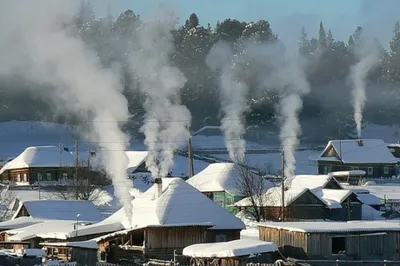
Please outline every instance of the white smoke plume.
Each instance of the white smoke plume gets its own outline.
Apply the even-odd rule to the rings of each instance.
[[[154,178],[165,177],[173,164],[174,150],[186,144],[190,136],[189,128],[191,121],[191,116],[190,112],[181,102],[179,94],[181,89],[186,82],[186,78],[180,70],[172,65],[170,61],[170,57],[174,51],[174,47],[171,32],[173,24],[172,19],[165,15],[165,10],[158,10],[156,19],[143,23],[137,33],[137,46],[130,59],[130,65],[139,81],[139,88],[146,97],[144,104],[146,114],[145,115],[144,124],[141,129],[145,136],[145,143],[149,150],[149,155],[145,161]]]
[[[37,94],[44,94],[58,109],[53,111],[60,113],[71,113],[89,121],[87,115],[90,114],[89,133],[90,141],[96,142],[104,152],[106,172],[111,176],[116,191],[116,195],[123,205],[129,222],[132,216],[132,205],[129,190],[132,185],[127,178],[126,169],[128,164],[128,160],[124,151],[129,143],[128,137],[120,128],[119,121],[126,121],[129,115],[126,100],[122,94],[122,87],[119,82],[119,78],[110,71],[101,67],[95,54],[86,47],[84,43],[69,30],[65,22],[72,22],[74,8],[70,5],[72,1],[67,1],[37,0],[39,1],[1,1],[0,6],[0,32],[1,36],[0,43],[0,74],[11,76],[17,75],[30,82],[44,86],[34,86]]]
[[[363,112],[365,104],[367,100],[366,91],[366,81],[367,77],[371,70],[375,68],[379,62],[380,54],[380,50],[378,46],[375,42],[365,42],[358,47],[358,55],[359,59],[358,63],[351,67],[350,78],[353,88],[352,95],[353,93],[354,113],[354,119],[356,123],[357,133],[359,140],[362,136],[362,128]]]
[[[245,133],[245,127],[243,119],[243,114],[246,108],[246,99],[248,92],[248,88],[246,84],[239,79],[235,65],[232,61],[233,59],[233,53],[228,43],[220,42],[213,46],[206,58],[206,63],[212,71],[219,74],[219,83],[221,107],[223,115],[221,122],[222,122],[222,129],[224,136],[225,143],[229,153],[229,157],[234,161],[240,163],[244,161],[246,148],[243,136]]]
[[[277,64],[271,75],[267,77],[265,84],[269,87],[271,86],[279,90],[281,98],[278,108],[279,114],[282,120],[281,123],[280,135],[281,145],[284,151],[285,169],[285,174],[286,182],[289,186],[295,174],[296,164],[295,154],[300,142],[299,138],[301,134],[301,126],[299,122],[299,114],[303,106],[302,97],[310,92],[310,86],[307,80],[300,58],[287,60],[284,64]]]

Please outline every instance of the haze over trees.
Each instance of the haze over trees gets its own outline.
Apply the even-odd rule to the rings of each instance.
[[[301,115],[301,121],[304,135],[308,138],[321,141],[334,137],[345,137],[354,130],[353,109],[351,98],[351,89],[348,80],[350,67],[355,64],[358,45],[362,40],[362,27],[355,26],[354,33],[346,40],[335,40],[335,34],[321,22],[317,33],[310,33],[299,25],[298,36],[298,54],[305,58],[307,78],[311,86],[311,92],[304,97],[304,105]],[[195,130],[204,125],[220,125],[220,107],[218,79],[206,65],[205,59],[213,45],[222,40],[231,45],[236,56],[247,52],[244,43],[272,43],[279,44],[279,49],[285,49],[285,44],[279,40],[279,32],[273,32],[268,19],[251,22],[246,22],[228,18],[213,25],[202,25],[200,17],[193,13],[188,16],[183,26],[176,23],[172,33],[175,50],[170,61],[185,74],[187,81],[181,92],[182,101],[189,109],[193,115],[192,129]],[[135,31],[145,23],[133,10],[126,10],[117,17],[113,17],[109,11],[105,17],[98,17],[89,3],[83,2],[76,15],[75,20],[71,23],[80,37],[96,52],[103,65],[120,71],[130,111],[133,115],[130,126],[136,133],[144,112],[142,108],[143,97],[137,88],[138,82],[135,73],[128,71],[128,60],[135,48]],[[398,124],[397,116],[400,100],[400,22],[393,26],[393,37],[389,45],[381,44],[382,54],[379,65],[368,77],[368,101],[366,105],[364,119],[369,122],[384,125]],[[50,108],[57,108],[46,103],[40,95],[26,94],[25,86],[41,86],[37,84],[27,84],[16,78],[0,79],[0,119],[43,120],[74,121],[73,117],[54,118]],[[250,60],[244,62],[243,75],[249,88],[245,119],[247,126],[267,127],[270,131],[278,122],[276,107],[280,97],[273,89],[263,89],[254,73],[268,69],[268,61],[263,64],[255,63]],[[387,51],[382,46],[389,46]]]

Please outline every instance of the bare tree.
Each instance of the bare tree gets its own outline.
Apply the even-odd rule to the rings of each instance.
[[[235,164],[234,170],[233,174],[235,179],[235,186],[237,193],[245,197],[250,201],[251,207],[251,212],[255,219],[259,222],[263,217],[261,208],[264,204],[266,199],[265,194],[270,187],[270,182],[247,167],[245,164],[241,163],[242,164]]]
[[[5,221],[10,219],[13,214],[14,208],[13,210],[13,206],[16,202],[16,195],[11,191],[10,191],[8,186],[1,185],[0,188],[0,221]]]
[[[104,171],[100,170],[93,171],[86,166],[80,164],[77,169],[77,173],[74,173],[73,178],[66,180],[65,184],[59,184],[53,187],[58,194],[61,199],[69,200],[73,199],[78,200],[88,200],[95,201],[105,194],[104,187],[110,185],[111,183],[110,179],[107,176]]]

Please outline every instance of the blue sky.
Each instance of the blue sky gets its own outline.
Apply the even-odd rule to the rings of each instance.
[[[400,8],[400,0],[274,0],[163,0],[92,0],[99,14],[104,14],[109,5],[115,16],[127,9],[131,9],[145,19],[151,17],[153,8],[160,3],[166,4],[175,11],[183,23],[190,14],[194,12],[198,15],[201,24],[205,25],[210,24],[215,25],[216,21],[228,18],[234,18],[245,21],[264,19],[269,21],[274,32],[278,34],[288,48],[296,48],[301,27],[305,26],[310,37],[318,32],[319,21],[323,21],[326,29],[331,28],[336,39],[347,41],[348,37],[358,25],[364,26],[370,33],[378,38],[385,45],[390,39],[394,22],[400,18],[397,13]]]

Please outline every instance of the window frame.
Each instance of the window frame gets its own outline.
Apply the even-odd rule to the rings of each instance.
[[[371,176],[372,175],[374,174],[374,168],[372,167],[367,167],[367,175]]]
[[[389,167],[388,166],[384,166],[384,167],[383,171],[385,175],[388,175],[389,173]]]

